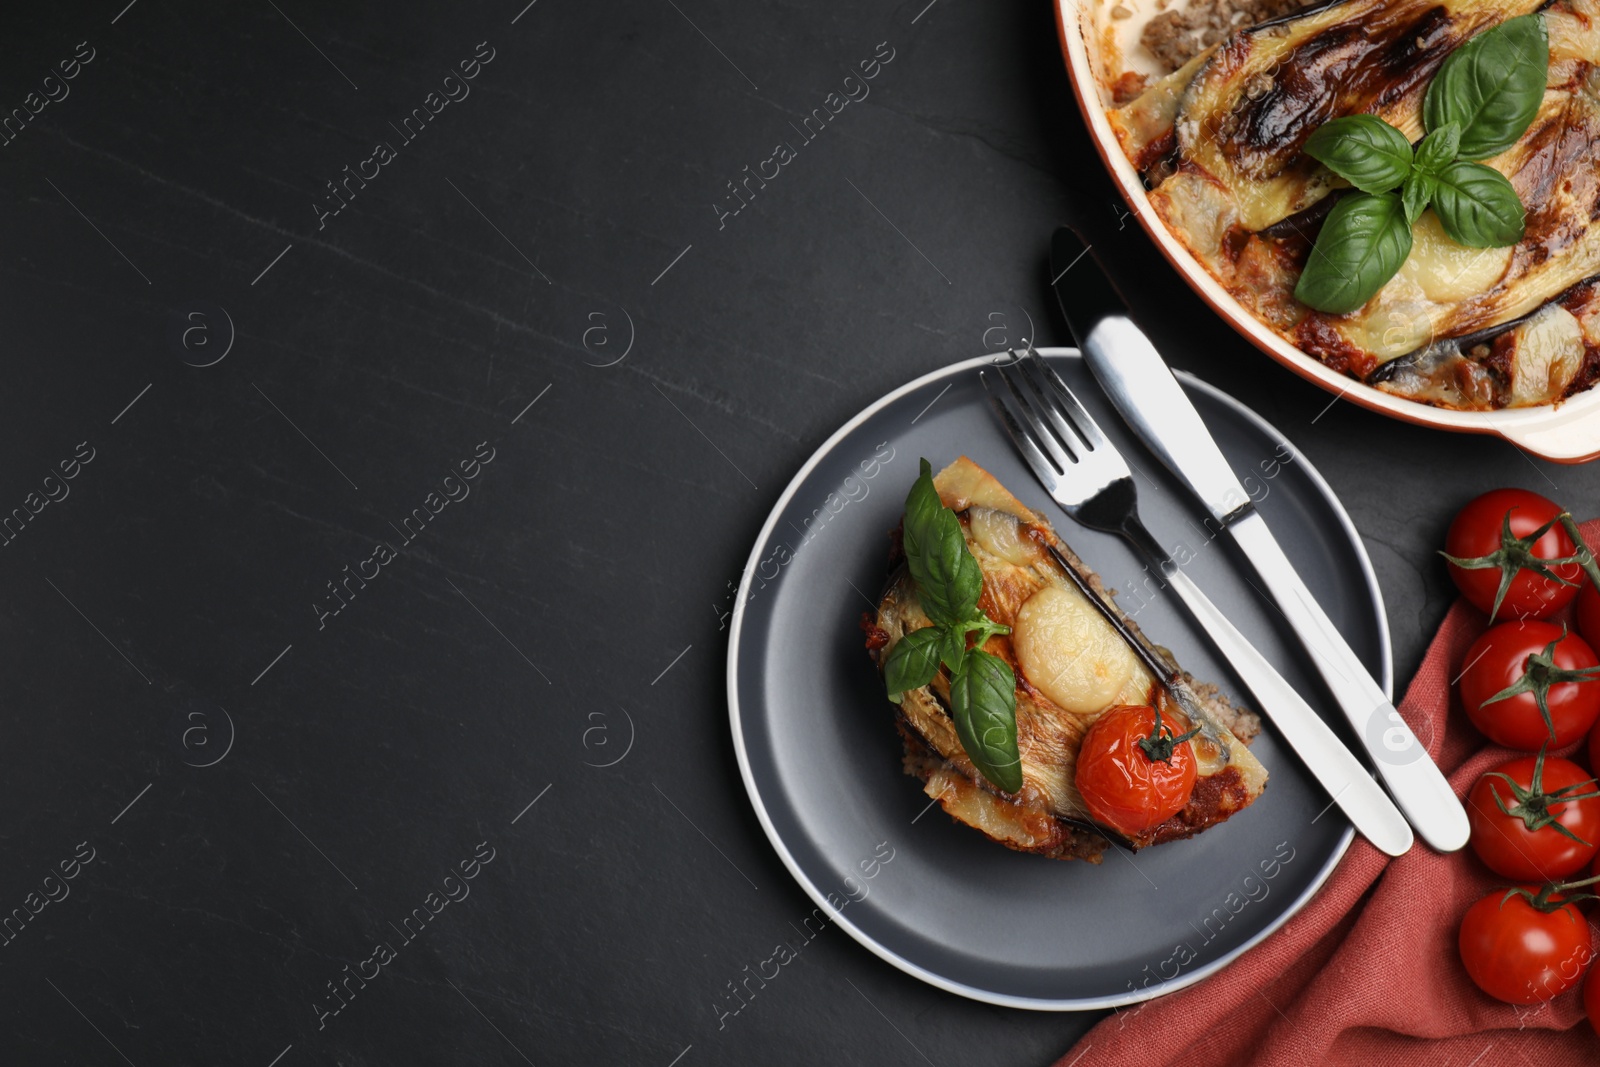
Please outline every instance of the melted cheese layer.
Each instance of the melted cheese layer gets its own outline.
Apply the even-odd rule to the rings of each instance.
[[[1139,665],[1135,654],[1100,612],[1087,602],[1080,592],[1065,585],[1045,585],[1020,606],[1013,628],[1012,643],[1020,667],[1026,680],[1062,709],[1078,714],[1098,713],[1114,702]]]

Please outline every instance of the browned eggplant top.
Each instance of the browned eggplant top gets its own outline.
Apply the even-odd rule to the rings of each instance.
[[[1335,117],[1359,113],[1379,114],[1403,128],[1416,125],[1423,94],[1446,57],[1478,31],[1538,5],[1530,2],[1490,4],[1461,0],[1452,3],[1355,0],[1270,27],[1237,34],[1224,44],[1197,82],[1206,96],[1239,80],[1231,105],[1201,109],[1204,134],[1214,138],[1221,154],[1238,173],[1256,180],[1270,180],[1294,162],[1315,128]]]
[[[1245,97],[1237,114],[1237,136],[1227,139],[1223,146],[1243,172],[1266,178],[1277,172],[1319,126],[1335,116],[1378,110],[1427,84],[1453,46],[1452,22],[1444,8],[1436,5],[1414,20],[1394,21],[1379,27],[1342,25],[1331,28],[1296,47],[1267,90],[1254,100]]]

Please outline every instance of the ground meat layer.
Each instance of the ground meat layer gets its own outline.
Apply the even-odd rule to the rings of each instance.
[[[1317,0],[1190,0],[1182,9],[1165,10],[1151,19],[1142,32],[1141,43],[1169,72],[1175,70],[1206,48],[1219,42],[1235,31],[1293,12]],[[1169,0],[1161,0],[1163,8]]]

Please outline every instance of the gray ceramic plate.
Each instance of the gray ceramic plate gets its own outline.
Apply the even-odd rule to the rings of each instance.
[[[978,357],[925,376],[872,404],[830,438],[791,481],[762,530],[742,580],[732,624],[728,681],[732,730],[743,777],[758,816],[780,857],[818,907],[810,926],[832,921],[891,964],[947,991],[1005,1006],[1055,1010],[1111,1007],[1172,991],[1214,973],[1286,921],[1320,887],[1353,838],[1351,826],[1268,727],[1252,747],[1272,775],[1265,795],[1241,815],[1194,838],[1134,854],[1112,849],[1098,866],[1014,853],[945,816],[902,771],[892,713],[857,626],[886,579],[888,542],[921,456],[939,467],[965,452],[1026,502],[1046,513],[1155,641],[1170,647],[1193,674],[1250,703],[1186,614],[1158,590],[1120,540],[1080,528],[1056,508],[1013,451],[986,404],[977,371],[990,357]],[[1260,417],[1196,378],[1179,375],[1204,419],[1315,596],[1385,689],[1393,686],[1388,630],[1370,562],[1348,516],[1321,477]],[[1342,734],[1346,726],[1239,567],[1231,543],[1207,539],[1200,515],[1166,471],[1134,442],[1072,349],[1043,350],[1135,467],[1142,513],[1157,538],[1194,554],[1187,571]]]

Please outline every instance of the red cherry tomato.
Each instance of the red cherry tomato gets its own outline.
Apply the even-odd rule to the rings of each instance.
[[[1578,630],[1582,637],[1593,647],[1600,641],[1600,592],[1591,582],[1585,582],[1577,595],[1576,606],[1576,622]]]
[[[1491,870],[1507,878],[1532,881],[1555,881],[1576,873],[1593,859],[1600,848],[1600,795],[1586,771],[1567,759],[1540,756],[1510,760],[1479,778],[1469,793],[1467,805],[1473,850]]]
[[[1593,959],[1592,939],[1587,922],[1573,904],[1556,904],[1550,912],[1543,911],[1523,895],[1497,890],[1474,904],[1463,918],[1459,935],[1459,950],[1468,975],[1486,994],[1510,1004],[1533,1004],[1546,1001],[1577,985]],[[1537,894],[1537,887],[1523,887],[1529,894]]]
[[[1571,672],[1590,671],[1600,676],[1600,659],[1586,641],[1549,622],[1509,622],[1492,627],[1467,650],[1459,691],[1470,720],[1492,741],[1506,747],[1534,752],[1547,743],[1554,748],[1563,748],[1583,738],[1600,716],[1600,677],[1584,678]],[[1513,687],[1524,691],[1491,703],[1492,698]],[[1541,689],[1551,718],[1547,724],[1539,699]]]
[[[1094,820],[1133,837],[1168,820],[1187,805],[1198,775],[1192,746],[1188,739],[1178,740],[1173,731],[1187,726],[1168,712],[1162,716],[1160,733],[1155,709],[1141,705],[1120,705],[1103,712],[1086,733],[1076,761],[1075,783]],[[1149,747],[1159,752],[1170,747],[1169,758],[1152,758]]]
[[[1453,558],[1447,566],[1454,582],[1469,601],[1496,619],[1544,618],[1560,609],[1575,596],[1583,571],[1577,562],[1547,565],[1539,561],[1574,557],[1575,544],[1559,523],[1551,524],[1563,510],[1549,499],[1525,489],[1492,490],[1470,501],[1454,518],[1446,537],[1445,554]],[[1549,524],[1549,528],[1536,538],[1530,536]],[[1541,566],[1557,578],[1538,572]],[[1508,517],[1510,538],[1505,536]],[[1498,611],[1494,610],[1497,596],[1500,600]]]

